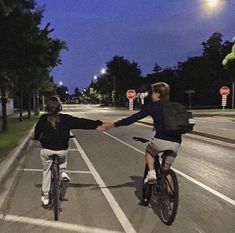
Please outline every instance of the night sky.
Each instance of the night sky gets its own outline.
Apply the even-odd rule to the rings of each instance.
[[[51,27],[56,28],[51,37],[62,39],[66,41],[70,51],[62,51],[62,64],[54,69],[52,73],[56,82],[62,81],[64,85],[69,88],[70,93],[74,93],[74,88],[77,87],[81,90],[89,85],[94,76],[99,74],[101,68],[115,55],[123,56],[129,60],[137,62],[140,66],[143,75],[152,72],[155,62],[163,68],[176,66],[178,61],[185,61],[188,56],[196,56],[202,54],[202,49],[201,42],[206,41],[212,33],[219,32],[224,35],[223,39],[231,41],[235,33],[235,0],[217,0],[221,3],[213,8],[209,8],[205,0],[91,0],[36,0],[39,6],[45,5],[44,19],[41,27],[45,26],[47,22],[51,22]]]

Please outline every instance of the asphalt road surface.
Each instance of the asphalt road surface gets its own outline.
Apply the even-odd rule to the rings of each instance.
[[[131,137],[136,136],[148,138],[152,132],[151,127],[137,123],[127,127],[121,127],[104,133],[93,130],[73,130],[75,138],[70,140],[70,149],[68,163],[68,174],[72,178],[66,194],[66,199],[62,204],[62,212],[57,223],[53,221],[53,212],[41,207],[40,197],[42,173],[39,155],[40,147],[38,143],[34,143],[26,150],[19,163],[17,176],[0,210],[0,233],[67,233],[71,232],[92,233],[111,233],[115,232],[138,233],[153,233],[157,232],[168,233],[235,233],[235,152],[234,147],[188,136],[184,136],[181,149],[173,166],[178,176],[180,197],[178,213],[172,226],[164,225],[152,208],[138,206],[141,196],[142,178],[145,160],[144,156],[145,144],[133,141]],[[129,114],[117,111],[85,105],[81,105],[77,107],[66,107],[67,111],[75,116],[112,121]]]

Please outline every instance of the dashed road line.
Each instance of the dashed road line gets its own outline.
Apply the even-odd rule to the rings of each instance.
[[[91,171],[80,171],[68,170],[64,170],[68,173],[75,174],[91,174]],[[44,170],[42,169],[36,169],[24,168],[23,171],[28,172],[41,172]]]
[[[213,194],[227,202],[235,206],[235,200],[232,199],[219,192],[197,180],[189,176],[174,168],[172,168],[175,172],[193,183],[208,191]],[[144,152],[129,144],[121,140],[106,132],[103,132],[103,133],[117,141],[129,147],[142,154],[146,154]]]

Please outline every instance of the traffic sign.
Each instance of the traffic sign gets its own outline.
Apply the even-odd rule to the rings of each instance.
[[[222,96],[226,96],[230,94],[230,90],[229,87],[225,86],[222,86],[220,89],[220,93]]]
[[[132,99],[132,100],[136,98],[136,91],[133,89],[129,89],[131,90],[127,90],[126,95],[126,96],[129,100]]]

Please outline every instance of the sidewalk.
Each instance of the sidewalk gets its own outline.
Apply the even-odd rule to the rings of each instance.
[[[195,126],[193,132],[190,133],[192,134],[198,135],[230,143],[234,143],[235,145],[235,118],[232,118],[215,116],[213,117],[194,117],[195,121]],[[139,123],[148,124],[146,125],[150,125],[154,124],[151,117],[147,117],[139,121]]]

